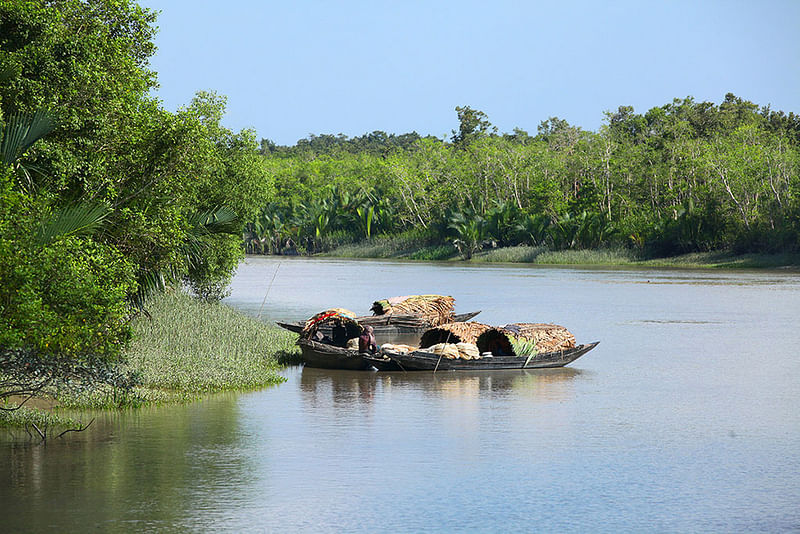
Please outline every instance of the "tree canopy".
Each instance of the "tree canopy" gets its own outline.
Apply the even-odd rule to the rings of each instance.
[[[629,105],[606,113],[606,121],[598,132],[585,131],[555,116],[542,121],[534,137],[518,127],[511,133],[499,135],[484,112],[465,106],[455,108],[459,126],[449,140],[419,138],[409,145],[393,146],[383,137],[384,149],[333,150],[314,142],[323,136],[264,154],[276,184],[275,200],[248,226],[249,251],[276,251],[287,238],[313,252],[366,237],[357,210],[372,209],[373,235],[413,234],[421,244],[471,243],[473,250],[489,243],[500,245],[529,244],[554,248],[629,247],[644,255],[670,255],[695,251],[721,250],[770,252],[795,251],[800,247],[800,181],[798,177],[800,120],[797,115],[760,106],[729,93],[719,105],[686,97],[639,114]],[[346,137],[338,136],[339,145],[351,143]],[[273,243],[267,248],[252,243]]]
[[[116,356],[128,335],[128,318],[150,291],[167,283],[187,283],[205,298],[219,298],[241,257],[241,224],[270,200],[272,185],[252,131],[232,132],[221,125],[226,100],[211,92],[199,92],[194,100],[176,113],[167,112],[150,93],[157,80],[148,63],[154,51],[155,14],[129,0],[74,0],[17,2],[4,0],[0,4],[0,123],[5,139],[12,139],[20,124],[44,113],[52,122],[52,131],[39,134],[0,169],[0,347],[31,349],[41,354],[96,355]]]

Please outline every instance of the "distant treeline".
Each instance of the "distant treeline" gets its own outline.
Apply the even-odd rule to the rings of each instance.
[[[639,114],[626,105],[609,114],[598,132],[586,131],[554,116],[540,124],[535,135],[520,129],[500,135],[483,112],[467,107],[456,107],[458,127],[448,141],[415,133],[396,135],[378,131],[351,139],[343,135],[313,135],[288,148],[262,139],[261,149],[268,175],[274,178],[274,200],[246,225],[246,249],[252,253],[280,253],[286,248],[310,253],[381,235],[406,235],[418,240],[421,245],[454,244],[465,258],[484,246],[544,245],[554,249],[629,246],[645,256],[666,256],[695,251],[782,252],[798,250],[800,243],[800,182],[799,176],[800,116],[757,105],[729,93],[720,105],[683,98]]]

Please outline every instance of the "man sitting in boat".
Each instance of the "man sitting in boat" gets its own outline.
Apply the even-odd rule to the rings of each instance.
[[[359,337],[359,345],[358,343],[359,352],[374,354],[378,352],[378,347],[374,335],[374,328],[368,325],[363,327],[363,331]]]
[[[343,323],[340,319],[337,318],[333,320],[332,333],[332,345],[340,347],[347,347],[348,335],[347,329]]]

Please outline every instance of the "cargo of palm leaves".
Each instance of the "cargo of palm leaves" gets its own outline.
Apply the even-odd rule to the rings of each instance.
[[[380,354],[364,358],[372,365],[380,370],[477,370],[563,367],[594,348],[599,342],[576,345],[575,336],[563,326],[543,323],[516,323],[495,327],[475,322],[456,322],[433,327],[424,332],[420,341],[420,348],[403,345],[382,344]]]
[[[376,337],[382,340],[389,339],[394,335],[420,334],[430,328],[449,323],[468,321],[477,315],[479,311],[461,314],[455,314],[455,300],[452,296],[432,295],[411,295],[407,296],[390,297],[373,302],[371,309],[373,315],[358,316],[354,319],[362,326],[372,326]],[[278,325],[296,333],[301,333],[306,323],[298,320],[297,322],[277,322]]]

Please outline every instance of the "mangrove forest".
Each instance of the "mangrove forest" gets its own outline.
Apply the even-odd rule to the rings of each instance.
[[[120,366],[129,360],[134,318],[147,318],[152,297],[168,290],[190,293],[206,304],[224,298],[228,284],[244,254],[317,254],[360,243],[393,240],[413,259],[469,259],[481,250],[522,245],[550,250],[620,249],[645,259],[701,251],[797,253],[800,239],[800,117],[729,93],[718,104],[682,97],[642,113],[624,105],[607,113],[600,131],[587,131],[557,117],[544,118],[532,131],[497,132],[486,113],[466,105],[455,106],[452,136],[444,138],[376,131],[352,138],[342,135],[314,134],[292,146],[279,146],[248,129],[236,132],[224,127],[225,97],[202,90],[185,107],[169,112],[153,94],[158,79],[148,63],[155,50],[156,14],[129,0],[0,1],[0,402],[54,385],[62,379],[105,383],[114,391],[141,385],[145,372]]]

